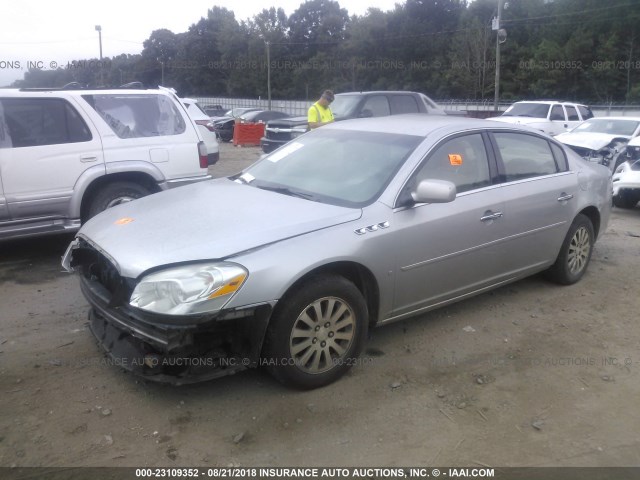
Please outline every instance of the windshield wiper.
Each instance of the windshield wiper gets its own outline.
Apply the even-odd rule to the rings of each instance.
[[[256,185],[256,187],[264,190],[271,191],[282,194],[305,199],[309,199],[313,198],[313,195],[293,190],[289,188],[285,187],[280,187],[261,185]]]

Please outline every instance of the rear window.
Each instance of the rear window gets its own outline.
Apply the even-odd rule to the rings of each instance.
[[[589,107],[578,105],[578,109],[584,121],[585,120],[595,117],[594,116],[592,112]]]
[[[125,95],[121,94],[98,94],[82,96],[110,127],[118,137],[125,139],[132,138],[177,135],[183,133],[186,129],[186,123],[171,99],[164,95],[148,94]]]

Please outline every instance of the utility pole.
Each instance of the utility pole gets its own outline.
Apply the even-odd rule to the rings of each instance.
[[[496,59],[495,82],[494,105],[494,110],[498,111],[499,99],[500,68],[500,33],[501,25],[502,11],[504,0],[498,0],[498,7],[497,20],[492,27],[493,30],[496,30]]]
[[[268,110],[271,110],[271,77],[270,54],[270,43],[269,41],[265,41],[266,46],[267,64],[267,76],[268,98]]]
[[[100,82],[101,86],[104,86],[103,71],[103,58],[102,43],[101,32],[102,30],[100,25],[95,25],[95,29],[99,34],[99,47],[100,69]]]

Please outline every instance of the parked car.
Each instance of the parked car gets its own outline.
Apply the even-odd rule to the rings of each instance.
[[[234,129],[236,121],[247,122],[263,122],[265,123],[271,120],[284,118],[290,116],[283,112],[271,110],[255,110],[244,113],[240,116],[238,118],[226,117],[215,122],[214,127],[218,136],[222,141],[229,142],[233,139]]]
[[[237,107],[228,110],[224,113],[223,117],[232,118],[238,118],[244,114],[247,113],[254,111],[258,111],[262,109],[255,107]],[[219,118],[216,120],[220,120]]]
[[[224,116],[227,109],[223,108],[221,105],[217,104],[215,105],[203,105],[202,107],[204,111],[210,118],[213,117],[217,117]]]
[[[526,125],[551,135],[556,135],[567,131],[579,125],[580,123],[593,117],[593,114],[588,106],[574,103],[551,101],[525,101],[513,103],[501,116],[490,118],[492,120],[509,123]]]
[[[163,90],[137,90],[117,89],[88,90],[68,88],[64,89],[0,89],[0,239],[78,230],[81,223],[105,209],[162,190],[210,178],[207,173],[208,159],[203,139],[197,128],[175,96]]]
[[[86,224],[66,251],[62,266],[78,271],[82,290],[91,307],[90,328],[104,349],[124,367],[150,379],[180,383],[230,374],[251,366],[265,365],[282,383],[301,388],[316,388],[336,380],[353,364],[366,339],[368,329],[437,308],[542,271],[562,285],[577,282],[585,274],[596,238],[607,228],[611,205],[611,184],[608,168],[584,161],[572,151],[546,135],[496,122],[445,116],[409,115],[337,122],[315,130],[267,156],[235,176],[214,180],[107,210]],[[205,208],[201,205],[229,205],[233,208]]]
[[[374,91],[370,92],[354,92],[337,94],[330,107],[336,121],[358,118],[378,117],[410,113],[426,113],[438,115],[445,115],[445,113],[438,105],[425,95],[419,93],[402,91]],[[268,122],[265,129],[265,134],[261,141],[261,148],[265,153],[269,153],[305,133],[309,130],[307,115],[298,117],[292,117]]]
[[[557,140],[567,145],[587,161],[597,162],[610,167],[613,172],[623,159],[620,155],[628,141],[640,134],[640,117],[601,117],[590,119],[579,125],[569,132],[563,133],[557,136]]]
[[[182,98],[180,99],[185,106],[189,115],[197,125],[202,136],[207,149],[209,166],[214,165],[219,159],[219,147],[215,130],[214,125],[211,119],[204,111],[195,99],[189,98]]]
[[[619,156],[620,162],[613,174],[612,178],[613,188],[613,202],[616,207],[628,209],[633,208],[637,205],[640,200],[640,137],[637,136],[628,142],[623,154]]]

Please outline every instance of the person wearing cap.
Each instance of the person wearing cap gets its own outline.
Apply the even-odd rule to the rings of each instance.
[[[334,100],[334,93],[330,90],[325,90],[318,101],[311,106],[308,111],[308,122],[310,129],[314,129],[334,121],[333,114],[329,106]]]

